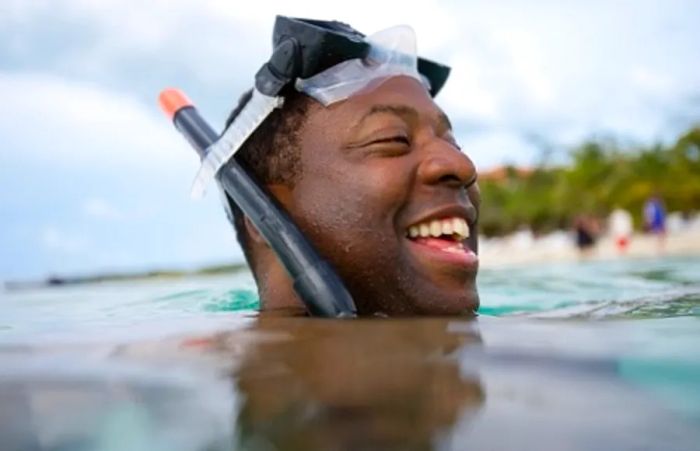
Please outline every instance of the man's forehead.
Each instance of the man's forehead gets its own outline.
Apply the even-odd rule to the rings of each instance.
[[[449,119],[446,115],[437,105],[424,86],[414,79],[407,77],[394,77],[383,82],[370,90],[353,96],[343,101],[324,109],[329,117],[336,117],[340,120],[347,121],[346,126],[352,126],[376,114],[386,113],[408,118],[412,117],[416,119],[426,118],[444,124],[447,128],[451,128]]]

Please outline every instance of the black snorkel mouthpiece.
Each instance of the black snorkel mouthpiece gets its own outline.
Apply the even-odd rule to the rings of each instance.
[[[187,139],[203,161],[193,185],[193,196],[202,195],[209,180],[215,178],[226,194],[226,203],[235,202],[268,243],[293,280],[293,287],[312,316],[339,318],[356,316],[356,307],[348,291],[332,267],[322,259],[289,216],[237,161],[236,152],[274,109],[283,106],[285,95],[294,89],[310,96],[325,106],[345,99],[359,92],[373,80],[397,76],[409,76],[421,82],[433,97],[440,91],[450,72],[449,67],[416,56],[414,30],[404,26],[394,27],[367,37],[346,24],[334,21],[321,21],[277,16],[273,34],[273,53],[255,75],[255,87],[250,98],[220,136],[206,123],[182,93],[173,89],[162,91],[160,99],[162,108],[173,120],[176,127]]]
[[[332,318],[347,318],[356,316],[356,309],[353,300],[341,280],[327,262],[322,259],[285,212],[278,206],[272,200],[237,161],[234,156],[217,173],[216,178],[224,190],[246,215],[269,244],[287,270],[293,281],[293,286],[311,315]],[[167,115],[171,115],[174,124],[202,158],[206,156],[207,149],[220,137],[206,122],[191,103],[179,90],[167,89],[160,94],[160,103]]]

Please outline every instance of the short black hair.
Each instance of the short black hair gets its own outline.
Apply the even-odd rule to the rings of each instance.
[[[235,158],[262,186],[269,184],[282,184],[293,186],[301,171],[300,160],[300,144],[299,133],[309,109],[311,98],[294,90],[286,94],[282,107],[274,110],[244,143],[236,153]],[[253,256],[251,250],[250,241],[244,222],[244,213],[228,194],[224,195],[229,207],[229,219],[232,223],[244,255],[256,278]],[[232,123],[252,97],[252,90],[248,90],[240,98],[238,104],[232,111],[226,121],[226,129]]]

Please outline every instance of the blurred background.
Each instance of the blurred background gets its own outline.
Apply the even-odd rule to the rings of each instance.
[[[486,262],[504,260],[508,249],[572,249],[577,237],[571,229],[584,229],[594,240],[607,234],[610,213],[623,209],[634,232],[645,230],[644,204],[655,195],[669,216],[668,233],[693,230],[700,244],[700,226],[695,215],[700,207],[700,130],[700,26],[700,3],[688,0],[488,2],[450,1],[340,3],[324,1],[266,2],[162,0],[127,3],[114,0],[4,0],[0,8],[0,179],[0,280],[21,280],[145,271],[192,270],[213,265],[234,265],[244,260],[214,191],[200,202],[189,199],[189,189],[199,164],[194,153],[159,111],[155,100],[161,88],[174,85],[185,90],[212,124],[219,127],[268,54],[275,14],[345,21],[367,34],[403,22],[416,28],[420,55],[452,65],[452,76],[437,100],[452,119],[459,142],[480,169],[485,204],[481,222]]]

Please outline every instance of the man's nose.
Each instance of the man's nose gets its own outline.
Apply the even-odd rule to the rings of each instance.
[[[468,185],[475,179],[476,173],[476,169],[470,158],[450,143],[441,139],[436,138],[424,149],[425,153],[418,169],[418,176],[423,183],[434,185],[437,184],[444,184],[456,188],[460,188]]]

